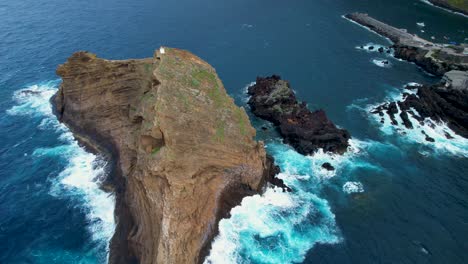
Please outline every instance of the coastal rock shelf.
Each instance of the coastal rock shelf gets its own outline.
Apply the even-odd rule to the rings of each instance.
[[[431,42],[409,33],[404,29],[400,29],[393,27],[362,13],[354,13],[345,15],[345,17],[389,39],[393,42],[394,56],[397,58],[413,62],[428,72],[435,75],[440,76],[451,70],[457,70],[464,71],[468,70],[468,48],[465,44],[459,45],[444,45]]]
[[[441,121],[446,123],[451,130],[464,138],[468,138],[468,75],[466,72],[452,71],[445,75],[442,82],[433,86],[420,85],[406,86],[402,101],[388,102],[377,107],[370,112],[379,115],[383,124],[385,121],[385,114],[389,117],[390,122],[395,126],[403,125],[408,129],[415,129],[415,123],[410,120],[416,120],[422,127],[425,122],[429,122],[429,126],[434,126]],[[434,140],[422,130],[421,133],[424,134],[426,141],[433,142]],[[450,139],[454,137],[449,132],[445,131],[445,138]]]
[[[281,180],[272,178],[277,169],[265,152],[263,143],[254,141],[255,132],[244,109],[236,106],[225,90],[214,69],[207,63],[189,52],[171,48],[160,48],[152,58],[133,60],[105,60],[87,52],[77,52],[56,70],[63,81],[55,98],[56,113],[61,121],[69,127],[80,141],[91,149],[108,156],[113,165],[110,182],[116,194],[116,209],[117,227],[110,246],[110,263],[200,263],[208,252],[211,242],[217,231],[218,220],[229,215],[230,209],[240,203],[243,197],[259,192],[268,179],[281,185]]]
[[[338,128],[327,118],[325,111],[321,110],[313,112],[309,110],[304,102],[298,102],[295,95],[288,82],[276,75],[267,78],[257,77],[256,83],[252,86],[248,88],[248,94],[251,96],[248,102],[253,113],[257,116],[273,123],[283,137],[286,143],[294,147],[299,153],[307,155],[312,154],[320,148],[327,152],[344,153],[349,145],[350,134],[345,130]]]

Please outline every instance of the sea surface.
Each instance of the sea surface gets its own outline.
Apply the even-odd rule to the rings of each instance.
[[[384,55],[359,49],[361,45],[389,45],[387,40],[343,18],[344,13],[360,11],[424,37],[443,42],[466,42],[468,35],[468,19],[415,0],[310,0],[284,1],[272,0],[200,1],[125,0],[1,0],[0,5],[0,263],[106,263],[109,242],[115,227],[113,213],[114,197],[100,190],[99,184],[106,176],[108,168],[105,160],[87,152],[77,144],[70,132],[53,115],[49,100],[61,83],[54,70],[75,51],[87,50],[109,59],[143,58],[152,56],[154,50],[163,45],[191,50],[214,66],[228,91],[240,105],[247,107],[245,89],[259,75],[278,74],[290,81],[299,98],[307,102],[311,109],[323,108],[336,124],[349,130],[352,136],[351,147],[345,156],[335,156],[320,152],[312,156],[303,156],[284,144],[268,123],[250,116],[258,130],[258,138],[262,139],[282,170],[280,176],[294,191],[288,194],[269,187],[264,194],[245,198],[241,205],[232,210],[232,218],[220,221],[221,230],[205,263],[468,263],[468,140],[461,138],[447,140],[439,136],[446,127],[424,128],[436,139],[435,143],[426,143],[417,131],[402,131],[381,123],[368,113],[373,106],[400,97],[402,88],[407,82],[434,83],[439,81],[412,64]],[[321,166],[326,160],[336,167],[336,172],[322,171]],[[264,132],[260,126],[271,127]]]

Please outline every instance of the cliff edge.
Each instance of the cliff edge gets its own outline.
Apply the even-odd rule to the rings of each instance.
[[[197,263],[203,260],[217,231],[218,221],[229,214],[230,209],[239,203],[244,196],[258,192],[275,171],[265,152],[263,143],[254,141],[255,132],[244,109],[236,106],[225,90],[215,71],[209,64],[187,51],[170,48],[162,48],[155,53],[153,58],[133,60],[105,60],[87,52],[77,52],[70,57],[65,64],[58,66],[57,73],[63,81],[55,98],[56,112],[61,122],[65,123],[82,143],[95,150],[108,156],[113,163],[110,181],[115,188],[117,228],[110,244],[109,263]]]

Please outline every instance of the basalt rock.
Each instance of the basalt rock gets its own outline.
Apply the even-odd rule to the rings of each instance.
[[[395,117],[399,115],[405,127],[409,129],[415,128],[409,119],[409,115],[421,123],[427,119],[433,121],[432,124],[443,121],[447,124],[450,129],[461,136],[468,138],[468,74],[465,72],[448,72],[440,83],[433,85],[426,85],[414,87],[405,87],[409,91],[417,89],[416,93],[412,92],[404,94],[404,100],[396,102],[389,102],[379,106],[370,112],[381,115],[387,114],[392,121],[392,125],[399,125]],[[427,141],[431,142],[435,141],[423,131],[421,132],[425,135]],[[449,134],[445,134],[448,139],[453,137]]]
[[[347,149],[350,136],[346,130],[338,128],[329,120],[323,110],[319,110],[313,112],[309,110],[304,102],[298,102],[294,93],[290,87],[289,82],[283,80],[278,76],[274,75],[266,78],[261,77],[257,77],[256,84],[248,88],[248,94],[251,96],[248,102],[252,110],[253,114],[274,124],[284,139],[284,141],[292,146],[301,154],[312,154],[320,148],[327,152],[344,153]]]
[[[278,169],[266,155],[263,144],[254,140],[255,132],[243,108],[237,107],[226,92],[214,69],[207,63],[189,52],[177,49],[161,48],[152,58],[133,60],[105,60],[87,52],[78,52],[72,55],[65,64],[58,67],[57,72],[63,81],[55,98],[56,113],[60,120],[67,125],[81,142],[97,152],[107,156],[113,165],[109,180],[114,186],[116,197],[115,211],[117,226],[110,245],[110,263],[139,263],[143,264],[162,263],[200,263],[208,252],[220,219],[229,215],[230,209],[239,203],[244,196],[258,193],[269,179],[279,185],[284,184],[274,177]]]
[[[328,162],[324,162],[326,163],[323,163],[321,167],[324,169],[328,170],[329,171],[333,171],[336,169]]]

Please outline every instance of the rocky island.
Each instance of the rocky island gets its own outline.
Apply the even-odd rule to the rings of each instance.
[[[249,104],[253,113],[257,116],[271,122],[275,125],[287,144],[291,145],[300,153],[306,155],[312,154],[320,148],[327,152],[332,152],[341,154],[345,152],[349,145],[350,134],[346,130],[338,128],[330,121],[323,110],[318,110],[313,112],[308,109],[305,102],[299,102],[296,98],[294,91],[292,90],[288,81],[282,80],[277,74],[269,77],[257,77],[256,83],[248,88],[248,94],[250,95]],[[330,166],[325,165],[324,168],[331,170]]]
[[[433,75],[442,76],[447,72],[453,70],[465,71],[468,70],[468,47],[466,44],[456,45],[447,45],[434,43],[421,38],[416,35],[408,33],[405,29],[399,29],[386,24],[363,13],[354,13],[345,15],[345,17],[393,41],[394,57],[414,63]]]
[[[263,143],[254,141],[255,132],[244,109],[236,106],[225,90],[214,69],[206,62],[187,51],[165,47],[158,50],[151,59],[104,60],[89,52],[77,52],[56,70],[63,81],[54,99],[56,113],[60,121],[67,125],[79,141],[90,149],[106,156],[112,164],[109,181],[116,195],[115,213],[117,226],[110,245],[109,263],[201,263],[208,252],[213,238],[216,234],[218,221],[229,214],[230,209],[239,203],[244,196],[258,193],[267,181],[271,180],[277,169],[265,152]]]

